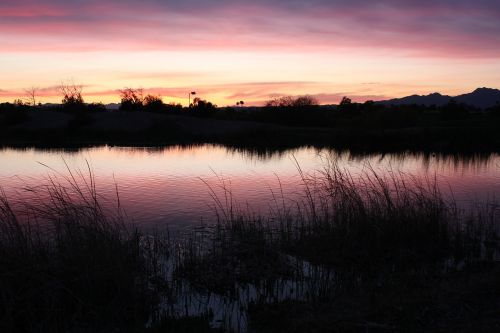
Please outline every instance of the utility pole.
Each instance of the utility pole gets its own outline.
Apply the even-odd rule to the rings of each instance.
[[[191,95],[196,95],[196,92],[192,91],[194,92],[190,92],[189,95],[189,101],[188,108],[191,108],[191,102],[190,101]]]

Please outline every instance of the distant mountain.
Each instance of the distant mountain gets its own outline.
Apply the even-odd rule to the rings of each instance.
[[[111,104],[106,104],[105,107],[107,110],[118,110],[121,104],[119,103],[109,103]]]
[[[378,102],[382,104],[393,105],[409,105],[413,104],[430,106],[432,105],[441,106],[447,104],[452,98],[459,103],[463,103],[483,109],[493,106],[500,102],[500,90],[488,88],[479,88],[470,93],[459,95],[454,97],[437,93],[433,93],[428,95],[415,95]]]
[[[413,95],[401,98],[391,99],[392,100],[381,101],[380,103],[384,104],[395,105],[409,105],[413,104],[422,105],[435,105],[440,106],[446,104],[450,101],[452,97],[446,95],[442,95],[438,93],[434,93],[427,95]]]
[[[454,98],[457,102],[475,106],[484,109],[496,105],[497,103],[500,104],[500,90],[496,89],[486,88],[479,88],[472,92],[472,93],[460,95]]]

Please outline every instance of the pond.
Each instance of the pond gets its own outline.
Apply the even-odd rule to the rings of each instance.
[[[5,148],[0,151],[0,185],[10,200],[20,200],[27,194],[24,188],[46,184],[50,176],[57,180],[79,170],[88,178],[87,162],[95,178],[97,191],[104,201],[117,205],[116,195],[129,220],[143,229],[167,227],[172,230],[177,230],[204,222],[210,223],[216,220],[214,205],[218,199],[226,207],[232,202],[243,211],[264,216],[284,198],[288,204],[303,197],[303,184],[298,168],[308,175],[320,172],[327,162],[335,160],[340,167],[355,175],[370,168],[384,176],[396,173],[404,176],[424,180],[436,180],[445,196],[452,196],[460,206],[493,200],[500,195],[500,155],[449,156],[417,153],[384,154],[380,153],[363,155],[309,147],[285,151],[258,151],[230,148],[217,145],[201,145],[196,146],[175,146],[159,148],[130,148],[105,146],[72,150],[50,150]]]

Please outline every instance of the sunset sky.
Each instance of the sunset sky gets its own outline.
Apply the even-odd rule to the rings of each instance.
[[[187,93],[194,90],[202,97],[222,106],[244,100],[247,105],[257,105],[273,96],[309,94],[316,96],[321,103],[338,103],[344,94],[357,101],[377,100],[413,94],[428,94],[436,91],[452,95],[469,92],[478,87],[500,88],[500,0],[384,0],[380,1],[344,0],[277,0],[269,1],[213,0],[209,1],[131,0],[0,0],[0,103],[22,97],[24,88],[38,86],[41,103],[61,101],[56,88],[60,81],[82,83],[85,102],[119,102],[118,89],[126,87],[142,87],[149,93],[162,95],[165,101],[187,104]]]

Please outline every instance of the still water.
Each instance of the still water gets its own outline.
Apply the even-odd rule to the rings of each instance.
[[[470,157],[442,156],[407,153],[403,154],[384,154],[354,155],[348,152],[337,152],[325,149],[303,148],[281,152],[256,153],[248,150],[239,150],[213,145],[155,148],[133,148],[103,147],[79,149],[74,151],[63,150],[5,149],[0,150],[0,185],[8,198],[15,201],[23,198],[26,194],[23,188],[46,184],[50,176],[59,179],[68,174],[67,167],[74,172],[80,170],[87,176],[87,161],[95,177],[97,190],[103,199],[111,205],[116,203],[116,192],[118,188],[120,202],[129,220],[142,228],[160,228],[167,226],[173,230],[190,226],[203,222],[214,222],[214,199],[211,190],[224,202],[226,198],[221,185],[231,192],[232,199],[245,211],[265,216],[276,203],[275,198],[282,193],[288,203],[301,199],[303,188],[297,165],[307,174],[315,174],[323,168],[327,159],[336,159],[340,166],[355,175],[369,167],[384,175],[394,172],[423,179],[428,178],[437,180],[442,191],[448,195],[452,195],[460,205],[465,206],[472,203],[493,200],[500,196],[500,155],[474,156]]]

